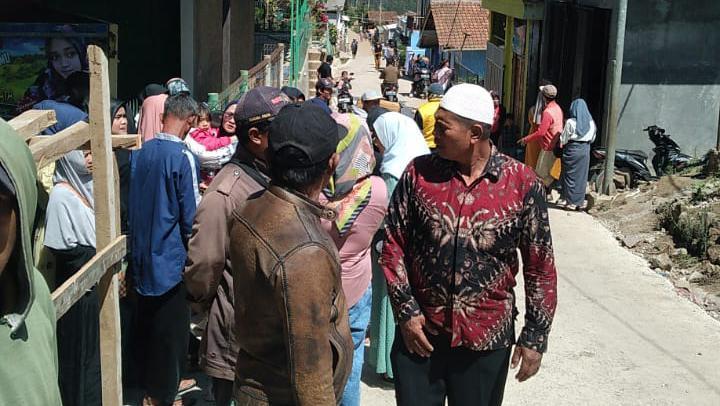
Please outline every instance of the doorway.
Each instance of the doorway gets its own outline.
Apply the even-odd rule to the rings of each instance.
[[[611,10],[563,3],[548,3],[546,30],[544,46],[547,51],[541,77],[550,81],[558,87],[558,102],[566,113],[575,98],[584,98],[600,133],[604,114],[606,79],[610,36]]]

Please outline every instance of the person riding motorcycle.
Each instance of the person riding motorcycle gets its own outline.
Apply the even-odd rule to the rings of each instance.
[[[400,76],[399,70],[395,63],[395,60],[391,58],[388,62],[387,66],[382,70],[380,75],[380,79],[383,79],[381,86],[382,93],[385,94],[386,90],[391,87],[397,89]]]
[[[349,90],[353,88],[352,87],[351,82],[354,78],[352,77],[353,73],[348,73],[348,71],[342,71],[340,80],[336,83],[336,87],[338,91],[338,93],[345,92],[349,92]]]
[[[418,85],[422,82],[421,75],[421,70],[430,68],[428,59],[425,57],[420,57],[418,61],[415,64],[413,70],[413,75],[412,92],[416,95],[418,92]]]

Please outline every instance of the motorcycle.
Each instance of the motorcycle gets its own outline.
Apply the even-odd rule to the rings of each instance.
[[[420,76],[420,80],[418,83],[419,89],[419,93],[422,99],[427,97],[431,80],[431,76],[430,69],[426,68],[421,68],[419,78]]]
[[[625,178],[625,182],[628,187],[635,187],[639,181],[643,181],[647,182],[656,179],[652,174],[647,164],[648,155],[643,151],[639,150],[630,150],[622,149],[615,152],[615,175],[621,176]],[[591,151],[591,159],[588,179],[595,188],[595,190],[601,190],[604,181],[605,169],[605,162],[607,155],[607,150],[604,148],[596,148]]]
[[[353,101],[353,97],[347,89],[343,89],[338,93],[337,100],[337,108],[340,113],[347,113],[352,111]]]
[[[648,136],[655,146],[653,149],[654,155],[652,160],[653,168],[658,177],[662,176],[667,173],[668,169],[675,171],[681,170],[692,165],[693,157],[683,153],[677,143],[670,138],[670,134],[665,134],[665,129],[653,125],[642,130],[648,132]]]
[[[382,87],[382,91],[383,97],[387,100],[391,102],[396,102],[398,101],[397,94],[398,88],[397,84],[383,84]]]

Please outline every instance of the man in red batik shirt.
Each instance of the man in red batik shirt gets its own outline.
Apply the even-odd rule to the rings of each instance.
[[[400,179],[389,207],[381,264],[388,282],[389,295],[400,327],[391,353],[398,405],[436,405],[448,400],[449,405],[501,405],[513,344],[512,367],[521,366],[515,378],[523,382],[537,373],[544,353],[556,305],[556,273],[544,187],[532,169],[500,153],[489,141],[494,109],[490,94],[478,85],[463,84],[452,87],[446,94],[436,115],[435,135],[437,154],[415,158]],[[525,323],[519,337],[515,338],[514,321],[517,313],[513,289],[520,264],[518,249],[522,258],[526,297]]]

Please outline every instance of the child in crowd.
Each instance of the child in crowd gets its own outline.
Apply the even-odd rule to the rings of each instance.
[[[231,136],[220,136],[220,123],[213,123],[213,119],[207,103],[200,103],[199,110],[197,128],[191,130],[190,135],[191,140],[185,140],[192,151],[199,156],[201,167],[201,181],[200,187],[202,191],[207,188],[211,182],[217,169],[216,165],[206,165],[204,157],[207,152],[215,151],[222,152],[221,149],[227,150],[230,155],[235,150],[232,148],[227,148],[237,143],[237,137],[233,135]]]
[[[207,151],[213,151],[231,144],[237,142],[237,138],[234,136],[219,136],[219,126],[211,126],[212,118],[208,105],[205,103],[200,103],[197,127],[189,135],[196,141],[204,146]]]

